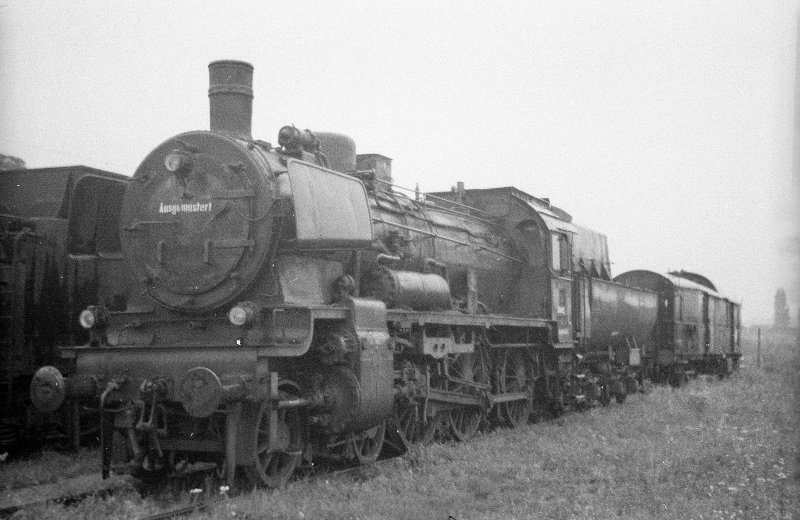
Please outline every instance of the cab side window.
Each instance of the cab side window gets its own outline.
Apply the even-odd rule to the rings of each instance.
[[[556,232],[552,232],[551,235],[551,266],[554,272],[563,274],[568,273],[570,268],[570,256],[569,243],[565,234]]]

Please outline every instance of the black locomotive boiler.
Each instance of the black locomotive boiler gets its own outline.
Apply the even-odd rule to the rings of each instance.
[[[113,310],[101,302],[86,309],[79,319],[90,334],[88,344],[61,349],[76,369],[68,378],[51,366],[40,369],[31,385],[32,398],[40,409],[56,409],[65,400],[94,402],[102,409],[103,472],[108,475],[114,451],[127,450],[134,473],[152,477],[199,460],[214,461],[231,483],[239,472],[261,485],[280,486],[302,462],[326,456],[374,461],[387,438],[398,447],[441,437],[470,438],[485,419],[515,427],[533,414],[622,399],[648,376],[656,314],[656,293],[612,282],[605,236],[574,224],[569,214],[540,199],[513,188],[405,194],[391,183],[391,160],[378,154],[357,154],[354,141],[343,135],[282,127],[277,146],[251,138],[252,67],[244,62],[222,61],[210,64],[210,130],[179,134],[156,147],[141,164],[126,192],[119,221],[123,253],[134,281],[123,310]]]

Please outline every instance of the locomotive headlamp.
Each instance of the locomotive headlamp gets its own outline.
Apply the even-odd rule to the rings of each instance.
[[[231,324],[238,326],[243,326],[252,324],[256,318],[258,310],[255,304],[251,302],[240,302],[229,311],[228,318]]]
[[[96,322],[96,318],[95,314],[91,311],[86,309],[80,313],[79,318],[79,322],[82,327],[86,329],[90,329],[94,327]]]
[[[79,314],[79,322],[82,327],[87,330],[96,329],[103,329],[106,327],[108,320],[108,313],[104,308],[97,306],[89,306]]]
[[[173,173],[185,173],[191,170],[193,163],[191,155],[187,152],[183,150],[174,150],[174,151],[166,155],[164,160],[164,164],[167,170]]]

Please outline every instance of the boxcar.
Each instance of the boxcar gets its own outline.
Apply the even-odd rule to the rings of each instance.
[[[674,384],[680,384],[688,373],[712,373],[724,376],[736,367],[741,354],[739,336],[740,325],[738,304],[718,293],[715,286],[706,278],[700,275],[683,271],[664,274],[643,270],[635,270],[618,275],[614,280],[624,284],[652,291],[658,294],[658,316],[654,331],[656,367],[654,373],[654,379],[667,379]]]

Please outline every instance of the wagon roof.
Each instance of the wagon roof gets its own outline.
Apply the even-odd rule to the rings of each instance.
[[[90,176],[123,182],[129,180],[129,177],[116,173],[80,165],[70,166],[25,169],[0,172],[0,212],[28,218],[41,217],[56,217],[65,218],[69,211],[74,188],[82,178]]]
[[[657,281],[664,284],[684,289],[696,290],[720,299],[727,299],[720,293],[706,286],[685,278],[672,274],[664,274],[646,270],[633,270],[621,274],[614,278],[614,280],[623,283],[630,283],[630,278],[638,278],[645,277],[653,282]],[[655,285],[649,288],[655,290]]]

